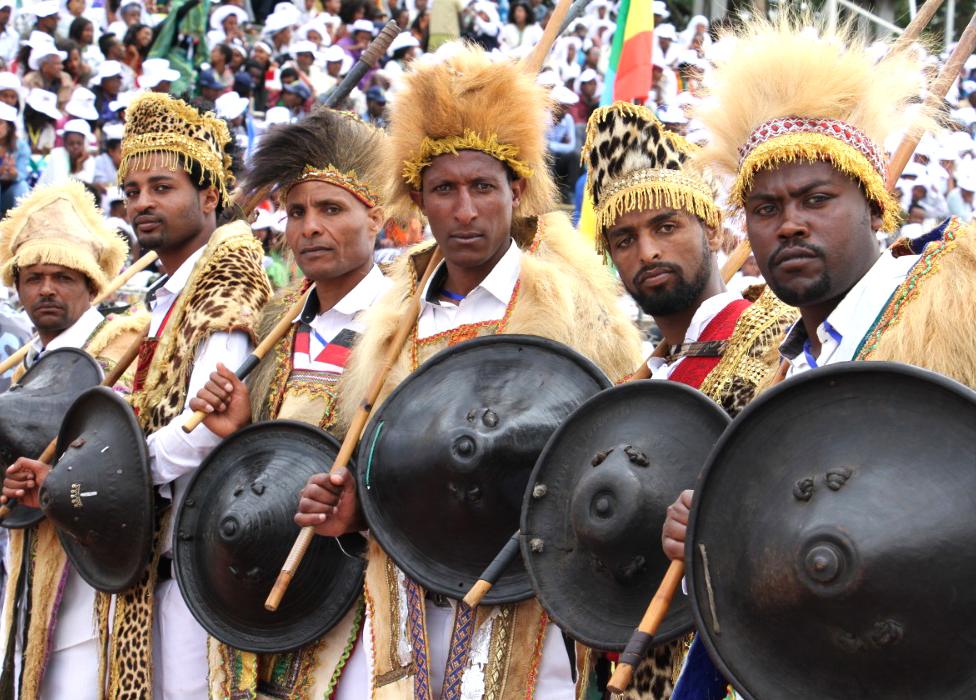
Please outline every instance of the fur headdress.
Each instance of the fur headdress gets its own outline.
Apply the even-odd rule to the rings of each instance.
[[[110,226],[97,208],[93,197],[80,182],[72,180],[63,184],[38,187],[19,201],[0,224],[0,271],[4,285],[12,286],[18,269],[37,264],[53,264],[79,271],[91,281],[96,293],[100,293],[120,271],[127,255],[127,246],[114,228]]]
[[[702,162],[736,177],[730,195],[730,205],[742,207],[757,171],[796,161],[826,161],[861,184],[868,198],[881,208],[884,231],[897,227],[898,205],[885,189],[886,157],[881,145],[889,135],[899,131],[913,132],[935,126],[930,113],[917,102],[923,81],[923,66],[917,51],[890,52],[880,61],[848,24],[834,29],[815,27],[812,22],[786,12],[776,23],[758,18],[721,38],[730,45],[705,85],[711,97],[701,104],[696,114],[712,136],[700,154]]]
[[[555,189],[546,160],[546,132],[551,121],[549,92],[535,82],[535,74],[507,59],[495,60],[478,47],[453,42],[444,45],[433,55],[413,63],[392,100],[390,111],[388,163],[403,163],[402,169],[390,168],[386,203],[398,218],[408,219],[417,213],[409,193],[420,189],[424,169],[438,156],[463,150],[481,151],[503,162],[518,176],[526,179],[527,185],[515,214],[520,218],[539,215],[552,209]]]
[[[195,163],[200,169],[200,184],[208,178],[218,190],[223,204],[229,204],[229,192],[234,180],[231,170],[231,157],[225,150],[231,139],[226,123],[209,112],[203,114],[183,101],[162,93],[148,92],[137,96],[126,110],[125,132],[122,142],[122,156],[118,171],[118,182],[121,187],[133,167],[143,167],[153,154],[163,154],[165,167],[191,172]]]
[[[605,233],[621,215],[628,212],[669,207],[690,212],[714,229],[720,225],[721,217],[713,190],[700,173],[688,165],[689,155],[695,148],[678,135],[666,130],[648,108],[624,102],[618,102],[595,110],[589,120],[581,158],[589,169],[585,192],[593,201],[596,216],[597,246],[602,252],[607,244]]]
[[[353,114],[321,108],[300,122],[275,126],[262,139],[251,160],[248,171],[241,184],[244,201],[254,198],[263,198],[269,190],[283,200],[289,189],[300,182],[315,180],[331,183],[347,191],[369,208],[379,203],[381,186],[381,151],[385,137],[383,132],[364,122]]]

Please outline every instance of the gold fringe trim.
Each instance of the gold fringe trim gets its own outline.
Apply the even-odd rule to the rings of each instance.
[[[882,217],[882,230],[888,232],[896,230],[900,219],[898,204],[886,189],[883,176],[872,167],[866,157],[856,149],[834,138],[820,134],[803,133],[799,134],[788,134],[774,138],[756,147],[742,162],[728,199],[733,207],[744,208],[747,193],[751,189],[756,172],[786,164],[804,161],[828,161],[834,168],[855,179],[864,187],[866,196],[881,207]]]
[[[2,267],[2,281],[5,286],[12,287],[16,271],[32,265],[56,265],[68,268],[84,274],[92,283],[97,293],[102,291],[109,282],[104,273],[94,259],[79,252],[66,240],[60,242],[50,240],[33,242],[20,247],[17,254]]]
[[[434,158],[449,153],[456,155],[460,150],[474,150],[483,152],[509,165],[519,178],[528,179],[533,175],[533,169],[526,163],[518,159],[519,149],[513,145],[499,143],[496,133],[483,138],[470,129],[465,129],[463,136],[453,136],[437,139],[425,137],[421,144],[419,154],[414,158],[403,163],[402,178],[415,189],[422,189],[422,171],[429,166]]]
[[[154,157],[160,157],[162,167],[172,172],[182,170],[189,175],[194,164],[200,166],[200,175],[197,183],[202,185],[208,175],[219,192],[222,204],[227,205],[230,200],[229,186],[233,184],[234,179],[229,169],[229,163],[225,163],[221,156],[204,142],[178,133],[166,133],[162,134],[143,134],[123,140],[123,152],[117,175],[118,187],[124,187],[125,180],[132,171],[145,169],[149,167]]]
[[[710,192],[703,191],[688,185],[666,180],[650,181],[645,179],[639,183],[617,189],[604,198],[602,205],[595,211],[597,232],[595,239],[598,252],[606,254],[608,242],[605,233],[621,215],[629,212],[668,208],[679,209],[694,215],[711,228],[718,229],[721,225],[721,212]],[[654,172],[682,174],[680,171],[664,170]]]

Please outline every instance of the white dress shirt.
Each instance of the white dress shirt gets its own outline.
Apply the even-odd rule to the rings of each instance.
[[[844,297],[818,328],[816,333],[822,346],[818,356],[814,357],[801,318],[791,328],[780,348],[781,354],[790,361],[787,377],[821,366],[854,360],[862,340],[871,329],[879,314],[887,304],[893,293],[905,279],[920,256],[916,255],[894,257],[890,251],[885,251],[868,271]]]
[[[297,353],[293,356],[293,369],[298,370],[327,371],[340,374],[344,367],[309,360],[318,356],[326,346],[344,330],[350,330],[360,335],[366,328],[361,319],[362,313],[374,304],[391,286],[391,280],[383,275],[378,266],[373,265],[368,274],[351,290],[330,309],[318,313],[318,300],[314,292],[303,310],[293,318],[293,323],[307,322],[313,331],[310,335],[310,350],[308,355]]]
[[[501,319],[505,314],[519,277],[522,252],[513,241],[506,252],[482,282],[472,290],[458,303],[439,299],[440,288],[446,275],[445,263],[441,262],[424,288],[421,314],[418,323],[418,338],[426,338],[468,324]]]
[[[92,334],[98,326],[104,320],[104,316],[94,307],[89,307],[76,321],[73,325],[63,331],[46,346],[42,346],[39,338],[34,340],[25,360],[25,365],[29,367],[33,365],[41,354],[61,348],[74,348],[81,349],[87,342]]]
[[[711,321],[727,306],[731,303],[742,299],[741,295],[732,291],[723,291],[703,301],[694,314],[685,335],[683,344],[698,342],[701,334]],[[648,359],[648,366],[651,371],[651,379],[668,379],[685,358],[680,357],[668,363],[665,358],[653,356]]]

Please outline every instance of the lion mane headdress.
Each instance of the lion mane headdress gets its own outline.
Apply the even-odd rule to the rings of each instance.
[[[888,136],[899,132],[912,133],[936,127],[931,111],[918,101],[925,82],[921,52],[912,50],[890,52],[879,60],[849,23],[827,29],[806,18],[785,11],[777,21],[756,18],[719,38],[726,46],[706,80],[707,97],[695,112],[712,137],[699,154],[701,162],[734,178],[728,202],[734,208],[742,208],[757,172],[796,161],[827,161],[860,184],[869,200],[880,207],[885,231],[896,229],[900,208],[885,186],[887,158],[882,146]]]
[[[555,188],[546,159],[547,148],[546,133],[551,121],[551,101],[547,89],[537,83],[535,73],[507,58],[494,59],[478,47],[458,42],[450,42],[431,55],[414,62],[391,100],[390,111],[388,162],[402,165],[390,168],[385,201],[393,216],[405,221],[419,213],[409,194],[420,189],[424,169],[438,156],[463,150],[480,150],[504,163],[528,183],[515,213],[516,219],[544,214],[553,208]]]

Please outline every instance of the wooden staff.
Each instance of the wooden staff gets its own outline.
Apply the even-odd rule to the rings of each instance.
[[[950,86],[958,76],[966,60],[976,50],[976,14],[974,14],[963,33],[957,45],[931,87],[926,100],[926,106],[935,109],[940,107]],[[918,132],[905,136],[889,162],[886,186],[889,191],[893,191],[904,169],[911,158],[924,133]]]
[[[235,372],[238,379],[243,380],[254,370],[265,356],[289,331],[296,316],[301,313],[315,288],[310,288],[283,316],[275,326],[253,351],[248,355]],[[190,433],[211,414],[199,409],[183,424],[182,429],[185,433]]]
[[[137,273],[141,271],[154,262],[158,257],[157,252],[151,251],[137,260],[121,274],[117,277],[98,295],[91,301],[91,306],[96,306],[117,291]],[[0,376],[23,360],[26,356],[32,343],[37,338],[36,334],[31,340],[10,356],[0,363]]]
[[[383,363],[370,385],[349,427],[330,472],[334,472],[347,466],[366,426],[369,416],[391,370],[419,318],[424,288],[443,256],[439,248],[435,247],[422,277],[418,284],[413,298],[399,324],[396,334],[389,346]],[[304,526],[299,534],[265,603],[267,611],[276,611],[315,534],[313,526]]]
[[[890,49],[890,53],[898,52],[906,48],[919,37],[922,31],[928,24],[936,12],[942,4],[943,0],[927,0],[916,14],[915,18],[911,21],[904,31],[894,43]]]
[[[141,337],[128,348],[123,356],[106,375],[100,385],[111,388],[117,383],[128,368],[139,355],[140,348],[145,337]],[[54,458],[58,437],[54,437],[38,458],[41,463],[50,464]],[[0,507],[0,520],[3,520],[17,503],[16,499],[10,499],[0,496],[0,500],[6,504]]]
[[[520,61],[520,66],[527,72],[535,74],[540,71],[549,52],[563,28],[564,22],[569,12],[573,0],[559,0],[547,24],[542,37],[529,54]]]
[[[519,532],[515,532],[464,597],[463,601],[470,607],[476,607],[520,554],[519,543]],[[729,256],[721,270],[723,282],[728,283],[752,252],[748,239],[744,239],[736,247]],[[626,381],[644,380],[652,377],[647,360]],[[668,349],[667,341],[661,340],[650,357],[663,357]]]
[[[621,693],[631,684],[634,667],[643,657],[652,641],[653,635],[666,613],[677,586],[684,574],[684,562],[672,561],[639,626],[627,646],[627,651],[639,651],[640,653],[622,656],[607,687],[611,692]],[[976,14],[974,14],[955,49],[930,89],[928,99],[929,105],[935,107],[941,102],[966,59],[976,48]],[[887,189],[892,190],[919,142],[921,134],[905,137],[889,163],[888,170]],[[784,359],[778,368],[773,383],[779,383],[785,379],[789,366],[788,360]],[[926,12],[927,18],[931,18],[938,6],[939,0],[932,9],[928,7],[934,0],[928,0],[919,13]],[[921,22],[913,30],[916,38],[926,22]],[[897,44],[891,51],[901,50]],[[905,44],[915,39],[911,36]]]

